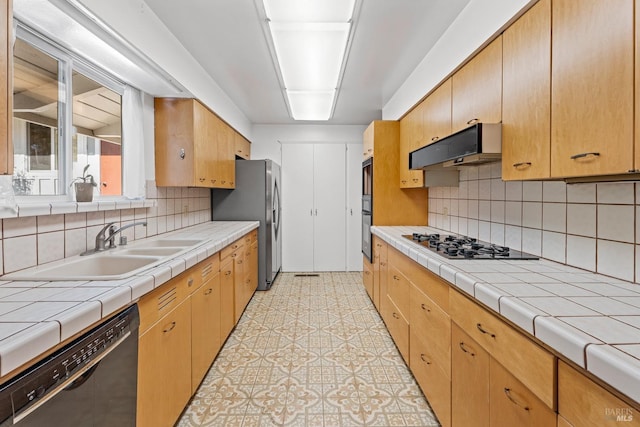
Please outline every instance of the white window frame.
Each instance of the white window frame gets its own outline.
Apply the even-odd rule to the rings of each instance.
[[[123,97],[126,84],[68,50],[22,23],[16,20],[16,37],[28,43],[57,60],[59,64],[58,129],[58,144],[60,148],[58,163],[59,178],[57,191],[59,195],[42,195],[16,196],[17,205],[24,204],[73,201],[73,193],[70,188],[70,184],[74,177],[72,171],[72,133],[73,125],[72,121],[73,91],[70,87],[72,83],[72,74],[74,70],[93,80]],[[124,195],[112,196],[102,196],[96,193],[93,198],[104,201],[125,199]],[[122,170],[124,171],[127,161],[123,152],[122,161]],[[123,191],[125,185],[123,176],[122,187]],[[120,139],[124,145],[124,134]],[[122,110],[122,115],[126,114]]]

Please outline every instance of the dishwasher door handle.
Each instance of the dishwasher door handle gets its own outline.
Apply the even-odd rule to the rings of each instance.
[[[130,330],[123,335],[112,345],[102,353],[91,360],[92,361],[72,375],[66,380],[57,386],[55,389],[48,393],[32,405],[25,409],[17,415],[14,412],[14,424],[18,423],[58,394],[97,364],[114,350],[126,339],[132,335]]]

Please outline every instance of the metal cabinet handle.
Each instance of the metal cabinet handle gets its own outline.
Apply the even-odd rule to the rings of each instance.
[[[386,263],[384,262],[380,262],[381,267],[382,266],[386,266]]]
[[[184,160],[186,155],[184,147],[183,149],[182,147],[179,151],[179,158],[182,160]]]
[[[404,185],[407,181],[405,180],[401,180],[401,181]]]
[[[400,279],[397,275],[393,275],[393,279],[397,281],[400,281]]]
[[[189,287],[191,287],[193,284],[193,280],[194,282],[193,278],[189,278],[188,282],[187,282]]]
[[[418,178],[413,178],[413,181],[417,183],[418,182]]]
[[[521,407],[526,411],[529,411],[530,409],[529,407],[515,400],[511,394],[511,389],[506,387],[504,388],[504,392],[508,399],[514,404]]]
[[[465,346],[464,342],[460,342],[459,345],[459,346],[463,352],[468,353],[473,357],[475,356],[475,353],[472,351],[474,350],[467,350],[466,346]]]
[[[468,125],[473,124],[478,122],[479,120],[478,118],[474,118],[467,121],[467,123]]]
[[[395,319],[399,319],[399,315],[398,317],[397,313],[393,312],[392,315]]]
[[[431,141],[437,141],[439,138],[439,136],[435,136],[431,138]]]
[[[576,154],[570,157],[573,161],[574,160],[591,156],[597,157],[601,155],[600,154],[599,152],[588,152],[584,153]]]
[[[421,307],[422,309],[428,312],[431,312],[431,309],[427,307],[423,302],[421,305]]]
[[[431,363],[431,362],[427,360],[425,356],[426,356],[426,355],[422,353],[420,356],[421,360],[427,364],[428,365],[432,364]]]
[[[524,166],[530,167],[533,164],[530,162],[520,162],[518,163],[514,163],[513,166],[514,168],[518,168]]]
[[[483,328],[481,323],[477,323],[477,328],[481,333],[490,335],[492,338],[496,338],[496,335],[488,331]]]
[[[366,156],[367,154],[367,152],[365,152],[364,151],[363,156]]]
[[[212,288],[208,288],[206,292],[205,291],[204,295],[208,295],[212,293]]]
[[[229,270],[225,272],[226,277],[227,276],[231,275],[231,271]]]
[[[168,328],[164,329],[163,332],[166,333],[170,332],[171,331],[175,328],[177,322],[173,321]]]

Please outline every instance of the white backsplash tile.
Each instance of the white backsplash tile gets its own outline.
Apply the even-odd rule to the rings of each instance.
[[[38,253],[37,263],[41,264],[65,258],[64,257],[65,235],[64,231],[54,231],[56,232],[42,233],[37,235],[37,255]]]
[[[8,238],[36,234],[37,230],[36,223],[36,217],[25,217],[23,218],[11,218],[3,220],[3,238]]]
[[[522,228],[517,226],[505,225],[505,245],[515,250],[522,251]]]
[[[5,238],[3,242],[4,268],[4,273],[7,273],[34,266],[37,264],[37,255],[36,234],[32,235],[12,238]]]
[[[542,203],[534,202],[524,202],[522,207],[523,215],[522,223],[523,227],[542,229]]]
[[[478,210],[478,219],[482,221],[490,221],[491,219],[491,202],[487,200],[480,200],[478,204],[479,209]]]
[[[634,206],[616,205],[605,205],[599,204],[597,212],[597,238],[633,243],[635,239],[635,230],[634,226],[635,212]]]
[[[597,209],[595,204],[579,204],[571,203],[567,205],[567,223],[566,225],[568,234],[591,237],[596,237],[596,213]]]
[[[510,201],[505,202],[505,223],[509,225],[513,225],[520,226],[522,225],[522,202],[518,201],[516,202]]]
[[[43,233],[55,231],[59,231],[64,230],[64,215],[61,214],[42,216],[37,217],[37,233]]]
[[[562,263],[566,263],[566,234],[548,231],[543,231],[542,236],[542,256],[545,258]]]
[[[635,262],[634,245],[630,244],[599,239],[597,242],[597,272],[603,274],[631,281],[634,281],[634,272]]]
[[[567,205],[563,203],[543,203],[543,217],[542,226],[543,230],[565,233],[567,226]]]
[[[542,182],[536,181],[524,181],[523,184],[523,201],[537,201],[542,202]]]
[[[522,251],[535,255],[540,256],[542,255],[542,230],[529,228],[522,228]]]
[[[566,189],[566,183],[563,181],[547,181],[543,183],[543,202],[555,202],[566,203],[567,192]]]
[[[506,200],[513,201],[523,201],[523,181],[506,181],[506,189],[505,196]]]
[[[619,183],[597,183],[597,202],[600,204],[634,204],[635,200],[635,187],[634,183],[624,182]]]
[[[567,238],[567,257],[566,262],[571,265],[591,271],[595,271],[596,267],[596,239],[578,236],[568,235]]]
[[[596,184],[590,183],[583,184],[573,184],[567,185],[567,203],[596,203]]]

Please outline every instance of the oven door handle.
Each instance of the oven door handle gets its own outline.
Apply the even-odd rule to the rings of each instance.
[[[60,384],[53,390],[44,396],[34,404],[30,406],[19,414],[14,414],[13,423],[16,424],[28,416],[33,412],[57,395],[73,383],[81,376],[91,369],[120,345],[126,339],[131,335],[131,331],[129,331],[116,341],[117,342],[112,345],[102,353],[91,360],[92,361],[72,375],[66,380]],[[91,372],[87,377],[91,375]]]

